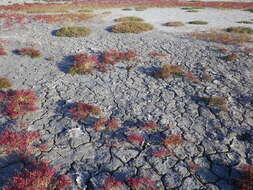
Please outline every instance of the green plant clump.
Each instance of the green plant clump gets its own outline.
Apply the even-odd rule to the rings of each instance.
[[[197,21],[191,21],[187,23],[191,24],[200,25],[205,25],[209,23],[205,21],[195,20]]]
[[[243,27],[240,26],[236,27],[230,27],[224,30],[227,32],[235,33],[246,34],[253,34],[253,29],[252,29],[249,27]]]
[[[240,21],[236,23],[245,24],[253,24],[253,22],[251,21]]]
[[[153,28],[153,26],[151,24],[138,22],[123,22],[125,23],[120,23],[116,25],[115,24],[112,28],[112,32],[119,33],[136,33],[136,34],[152,30]]]
[[[88,28],[84,27],[79,27],[76,26],[72,27],[64,27],[58,30],[55,35],[59,37],[81,37],[88,36],[91,32],[92,31]]]
[[[141,22],[145,21],[141,18],[133,16],[129,16],[127,17],[122,17],[114,20],[114,21],[119,22]]]

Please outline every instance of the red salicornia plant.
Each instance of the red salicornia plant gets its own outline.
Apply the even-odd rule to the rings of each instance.
[[[0,113],[3,115],[9,116],[10,118],[15,119],[20,116],[22,116],[30,112],[36,111],[38,109],[36,105],[36,104],[38,101],[38,99],[33,91],[29,90],[9,90],[5,92],[0,92]]]
[[[144,123],[143,128],[144,129],[149,131],[156,130],[158,126],[157,123],[153,122],[154,121],[151,121]]]
[[[131,189],[136,190],[155,190],[156,183],[151,179],[147,177],[143,177],[145,178],[130,178],[128,181],[128,183],[131,188]]]
[[[251,165],[243,165],[241,166],[242,174],[243,174],[242,178],[239,178],[235,179],[236,185],[237,183],[238,190],[252,190],[253,188],[253,166]]]
[[[23,130],[18,132],[5,129],[0,135],[0,152],[5,152],[3,153],[9,154],[13,152],[16,152],[22,154],[32,153],[32,151],[36,148],[34,145],[34,143],[40,139],[40,135],[39,132],[35,131],[27,131]]]
[[[32,58],[36,58],[41,57],[41,55],[40,51],[32,48],[21,48],[23,49],[16,50],[19,55],[26,56],[30,56]]]
[[[87,117],[94,115],[100,115],[102,112],[102,110],[98,107],[97,106],[85,103],[76,103],[73,107],[69,109],[69,113],[70,113],[74,120],[78,120],[85,119]]]
[[[163,158],[169,155],[171,155],[175,153],[167,149],[163,148],[162,148],[156,151],[152,152],[152,155],[156,157]]]
[[[128,141],[129,141],[133,144],[138,145],[142,145],[145,141],[145,139],[142,135],[138,134],[132,134],[127,137]]]
[[[168,147],[175,146],[181,144],[183,141],[182,137],[181,136],[181,135],[176,134],[172,134],[164,139],[163,140],[165,146]]]
[[[126,52],[120,52],[116,50],[112,50],[104,52],[103,56],[103,60],[105,64],[110,64],[114,65],[121,61],[130,60],[135,59],[137,55],[137,53],[135,51],[129,50]]]
[[[72,181],[70,177],[66,175],[62,175],[58,176],[56,172],[56,169],[52,167],[45,161],[39,161],[35,160],[37,161],[31,161],[31,163],[29,163],[29,166],[22,169],[21,172],[14,176],[10,184],[5,187],[4,186],[4,190],[41,190],[52,189],[63,190],[67,187],[72,183]]]
[[[104,190],[121,190],[119,189],[123,186],[123,182],[119,180],[118,180],[114,177],[112,176],[110,176],[106,178],[104,186]]]
[[[110,120],[105,117],[98,119],[93,125],[96,131],[100,131],[108,129],[109,130],[114,131],[118,129],[119,127],[120,129],[120,125],[118,121],[114,119]]]

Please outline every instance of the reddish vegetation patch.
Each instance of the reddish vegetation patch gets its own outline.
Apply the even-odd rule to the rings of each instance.
[[[129,186],[134,190],[144,189],[149,190],[155,190],[156,183],[151,179],[147,177],[145,178],[130,178],[128,181]]]
[[[156,57],[165,57],[169,55],[157,52],[151,52],[150,51],[149,56]]]
[[[111,176],[108,176],[110,177],[106,178],[104,186],[104,190],[116,190],[123,186],[123,182],[119,180],[118,181],[115,177]]]
[[[239,190],[252,190],[253,188],[253,166],[249,165],[242,165],[241,168],[243,176],[243,177],[239,179],[235,179],[235,181],[238,186]]]
[[[103,57],[103,62],[106,64],[112,64],[112,65],[116,64],[121,61],[125,61],[126,59],[126,61],[131,60],[135,58],[136,58],[137,54],[135,51],[129,50],[126,52],[120,52],[116,50],[112,50],[104,52]]]
[[[47,162],[43,161],[30,161],[28,167],[22,169],[22,171],[15,176],[13,178],[11,183],[5,187],[5,190],[36,190],[54,189],[63,190],[67,187],[72,183],[72,181],[70,177],[66,175],[63,175],[57,176],[56,169],[50,166]]]
[[[23,48],[15,51],[20,55],[25,56],[31,56],[29,57],[33,58],[41,57],[41,55],[40,51],[32,48]]]
[[[14,119],[20,116],[22,116],[28,113],[28,112],[32,112],[38,110],[36,104],[38,101],[38,99],[33,91],[29,90],[9,90],[5,92],[0,92],[0,113],[3,115],[9,116],[10,118]]]
[[[1,13],[0,16],[0,20],[3,19],[4,19],[3,25],[1,27],[5,28],[9,28],[14,25],[17,24],[24,26],[25,26],[26,23],[27,25],[27,21],[25,15],[21,14],[11,13]],[[0,9],[1,11],[1,7]]]
[[[200,165],[193,163],[195,162],[190,161],[188,165],[190,170],[192,171],[196,171],[200,169]]]
[[[35,148],[34,143],[40,139],[40,135],[39,132],[35,131],[25,131],[17,132],[9,130],[4,130],[0,135],[0,150],[1,150],[7,154],[9,154],[13,152],[13,151],[24,154],[29,153],[31,153]]]
[[[1,40],[0,41],[0,56],[7,55],[7,53],[4,48],[5,47],[3,47],[6,42],[7,41]]]
[[[90,104],[84,103],[76,103],[74,107],[69,109],[69,113],[70,113],[74,120],[78,120],[85,119],[85,118],[90,116],[93,115],[97,115],[101,114],[102,110],[98,107]]]
[[[138,145],[142,145],[145,141],[145,139],[142,135],[138,134],[132,134],[127,137],[128,141],[129,141],[133,144]]]
[[[182,135],[172,134],[171,135],[164,139],[163,141],[165,146],[168,147],[174,146],[176,145],[180,145],[183,141],[182,137],[180,136]]]

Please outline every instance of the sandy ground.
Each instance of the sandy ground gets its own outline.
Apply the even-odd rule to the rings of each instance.
[[[0,39],[8,40],[6,47],[9,56],[0,56],[0,76],[9,78],[14,83],[14,89],[31,89],[35,91],[41,102],[41,109],[30,118],[29,125],[31,130],[39,130],[49,147],[46,151],[37,152],[36,156],[42,159],[52,160],[52,166],[57,166],[60,172],[70,175],[73,180],[73,185],[68,189],[75,190],[102,190],[106,178],[112,175],[125,182],[130,177],[149,177],[156,182],[155,190],[235,190],[232,179],[240,177],[239,166],[243,164],[253,164],[253,123],[252,96],[253,78],[252,55],[247,54],[242,50],[253,45],[248,43],[244,47],[236,45],[228,45],[192,39],[187,33],[195,30],[199,31],[238,25],[236,21],[252,19],[252,13],[238,10],[226,10],[204,9],[196,13],[189,13],[179,8],[150,8],[143,12],[129,11],[123,11],[119,9],[111,9],[112,14],[105,17],[98,17],[86,22],[70,25],[77,25],[89,27],[93,32],[88,37],[76,38],[57,37],[51,34],[62,26],[67,24],[47,24],[36,22],[28,24],[26,28],[16,25],[7,30],[0,30]],[[110,49],[125,51],[129,49],[136,51],[139,55],[138,60],[118,63],[106,73],[96,72],[86,75],[72,75],[65,73],[73,63],[69,56],[78,53],[88,52],[95,55]],[[95,132],[91,122],[97,118],[92,118],[86,122],[77,122],[72,119],[67,112],[73,103],[79,101],[97,105],[104,110],[104,116],[121,121],[122,128],[116,131]],[[138,34],[117,34],[106,30],[114,24],[113,19],[127,15],[135,15],[144,18],[146,22],[154,24],[155,29],[149,32]],[[174,76],[165,80],[159,79],[155,76],[155,72],[168,62],[149,56],[149,52],[160,52],[175,57],[173,64],[180,65],[186,70],[191,72],[200,79],[201,83],[195,83],[182,77]],[[15,172],[23,167],[23,163],[17,158],[10,158],[0,155],[0,188],[13,176]],[[163,158],[154,157],[151,153],[164,147],[161,139],[172,134],[180,134],[184,139],[182,143],[171,150],[176,153]],[[228,98],[228,112],[224,112],[200,100],[205,96],[220,96]],[[192,20],[204,20],[210,23],[206,26],[192,26],[187,24],[181,28],[170,28],[160,25],[168,21],[182,21],[186,23]],[[32,46],[42,52],[43,56],[37,59],[16,55],[12,50]],[[145,143],[138,145],[131,144],[126,137],[135,131],[145,137]],[[155,132],[145,131],[141,127],[145,121],[153,121],[158,123],[159,129]],[[231,53],[239,54],[239,58],[233,61],[228,61],[224,58]],[[9,121],[7,117],[0,116],[0,126],[5,126]],[[189,165],[192,161],[200,167],[197,171],[190,170]],[[119,146],[114,147],[108,146],[108,141],[113,144],[114,140],[122,142]],[[226,47],[229,53],[220,52],[219,47]],[[211,81],[203,80],[205,74],[211,75]],[[130,190],[126,183],[121,190]],[[134,66],[132,70],[128,71],[126,66]],[[97,10],[101,12],[106,10]]]

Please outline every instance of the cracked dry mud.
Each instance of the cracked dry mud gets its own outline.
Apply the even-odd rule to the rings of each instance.
[[[90,36],[83,38],[61,38],[51,35],[52,30],[57,30],[60,26],[38,23],[30,23],[26,29],[19,26],[14,27],[11,31],[1,31],[1,37],[8,38],[8,50],[23,48],[32,44],[43,53],[43,58],[33,59],[12,54],[0,57],[0,75],[11,79],[16,89],[33,89],[40,99],[41,109],[31,116],[29,124],[31,130],[39,130],[49,147],[46,152],[37,152],[37,157],[44,159],[52,160],[52,165],[61,167],[59,172],[69,174],[74,181],[70,189],[102,190],[106,176],[112,175],[124,180],[132,176],[150,177],[157,182],[157,190],[192,190],[196,189],[225,190],[233,189],[232,179],[238,177],[238,166],[244,163],[253,164],[253,147],[252,143],[253,113],[252,107],[253,101],[253,64],[253,57],[245,54],[235,45],[226,46],[241,56],[235,61],[227,61],[222,58],[226,55],[217,50],[218,43],[195,40],[184,34],[177,35],[156,30],[137,35],[133,34],[119,34],[111,33],[104,29],[111,26],[96,19],[83,25],[92,28],[93,32]],[[122,51],[135,50],[139,55],[137,60],[119,63],[107,73],[96,72],[85,75],[71,75],[64,73],[73,63],[68,56],[78,53],[85,52],[95,54],[110,49],[116,49]],[[104,110],[104,115],[113,119],[118,119],[123,127],[115,132],[96,132],[91,125],[92,120],[85,123],[73,121],[66,112],[72,103],[81,101],[97,105]],[[200,79],[204,72],[212,76],[212,80],[195,83],[181,77],[174,76],[164,80],[156,78],[154,74],[165,62],[147,55],[153,51],[169,54],[175,57],[173,63],[183,66],[185,70],[193,72]],[[173,148],[174,154],[162,159],[152,156],[152,151],[163,147],[162,139],[171,134],[181,134],[184,140],[182,144]],[[0,164],[0,185],[4,184],[12,170],[22,168],[22,164],[17,158],[7,159],[2,156]],[[216,96],[228,97],[228,112],[223,112],[202,102],[197,97]],[[128,129],[138,130],[145,138],[145,143],[139,146],[133,145],[127,141]],[[156,121],[159,125],[159,130],[155,132],[149,132],[142,130],[141,125],[147,121]],[[192,171],[188,166],[192,160],[201,167],[196,171]],[[116,140],[123,142],[118,146],[112,147],[107,144]],[[7,122],[7,118],[1,115],[0,121],[2,126]],[[129,72],[126,68],[131,65],[136,66]],[[127,185],[121,189],[130,189]]]

